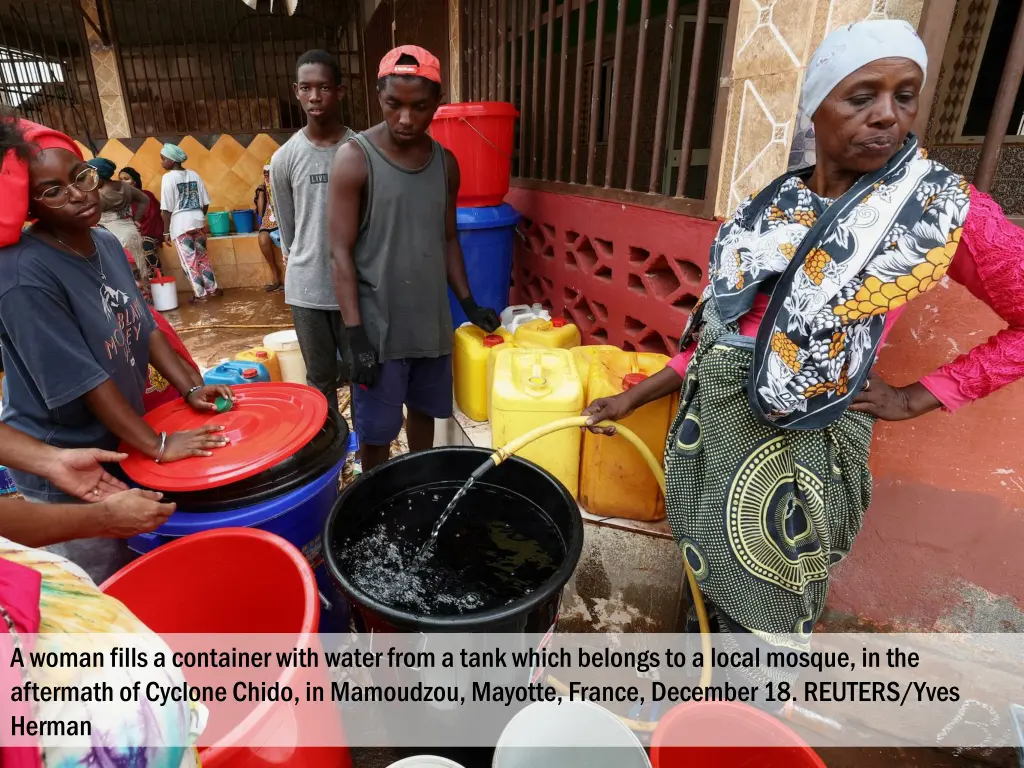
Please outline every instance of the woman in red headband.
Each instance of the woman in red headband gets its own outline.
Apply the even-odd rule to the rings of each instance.
[[[232,396],[228,387],[205,387],[197,372],[182,361],[155,324],[139,292],[120,242],[106,231],[95,228],[101,215],[96,170],[85,163],[77,146],[68,136],[33,123],[5,121],[0,132],[0,212],[0,335],[5,373],[3,423],[57,447],[96,447],[113,450],[121,440],[160,463],[205,455],[226,442],[216,428],[157,435],[142,418],[150,363],[198,411],[213,410],[216,396]],[[11,471],[18,489],[29,501],[64,502],[71,500],[43,477]],[[92,542],[80,548],[81,565],[99,582],[120,565],[110,552],[101,556]],[[76,562],[74,542],[63,553]],[[22,231],[26,218],[35,222]]]

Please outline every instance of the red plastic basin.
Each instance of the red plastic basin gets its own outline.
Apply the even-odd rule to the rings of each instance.
[[[219,633],[245,635],[260,634],[288,635],[295,648],[321,652],[318,636],[319,596],[313,572],[301,552],[284,539],[262,530],[249,528],[224,528],[193,534],[159,547],[120,570],[100,587],[102,591],[120,600],[148,627],[165,638],[174,651],[209,650],[210,642],[203,646],[203,636]],[[270,735],[288,734],[289,743],[344,743],[340,720],[327,708],[304,709],[302,718],[296,718],[294,703],[265,702],[226,707],[207,703],[211,718],[200,742],[200,758],[204,768],[351,768],[347,747],[266,746]],[[330,688],[323,665],[318,669],[292,668],[277,674],[274,669],[266,670],[267,678],[259,679],[259,670],[246,670],[243,678],[257,682],[288,684],[299,694],[308,682]],[[238,670],[184,670],[190,683],[225,685],[229,691],[240,678]]]
[[[825,763],[796,733],[777,719],[762,711],[741,703],[704,702],[681,704],[673,708],[660,720],[651,740],[650,756],[654,768],[826,768]]]

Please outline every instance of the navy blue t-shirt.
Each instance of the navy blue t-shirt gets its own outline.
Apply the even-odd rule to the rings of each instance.
[[[98,253],[88,260],[67,253],[26,232],[15,245],[0,249],[0,340],[6,377],[3,389],[3,422],[46,443],[63,448],[96,447],[113,450],[119,441],[86,406],[83,396],[109,379],[113,381],[131,408],[141,416],[149,362],[149,336],[156,327],[135,282],[123,248],[115,236],[101,229],[91,230]],[[41,477],[11,470],[19,491],[37,500],[54,500],[64,495]]]

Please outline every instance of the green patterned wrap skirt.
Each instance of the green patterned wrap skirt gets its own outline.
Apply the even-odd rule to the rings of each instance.
[[[805,649],[827,599],[829,569],[848,554],[871,500],[872,477],[867,465],[875,418],[849,410],[828,428],[810,431],[779,429],[756,418],[747,397],[754,339],[735,334],[735,327],[722,324],[711,310],[705,313],[697,350],[683,383],[679,410],[668,433],[665,455],[667,516],[675,539],[692,569],[719,632],[752,632],[771,645]]]

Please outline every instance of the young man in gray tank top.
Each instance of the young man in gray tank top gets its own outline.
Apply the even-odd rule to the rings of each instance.
[[[403,46],[386,54],[378,70],[378,96],[385,121],[346,142],[337,152],[330,177],[330,220],[334,285],[351,348],[355,428],[360,440],[364,472],[388,459],[390,445],[401,429],[404,405],[408,410],[406,425],[410,452],[432,447],[435,420],[452,417],[452,367],[453,325],[448,300],[449,285],[470,321],[490,333],[500,325],[495,310],[478,306],[471,296],[456,228],[456,203],[461,175],[455,157],[426,133],[442,98],[439,60],[418,46]]]

